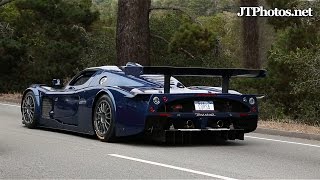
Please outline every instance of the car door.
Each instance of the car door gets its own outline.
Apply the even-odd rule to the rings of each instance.
[[[58,121],[64,124],[73,125],[77,125],[77,118],[76,116],[78,112],[80,95],[81,93],[76,91],[75,89],[66,89],[65,91],[57,93],[53,98],[54,100],[54,111],[53,118]]]
[[[55,97],[53,97],[54,103],[54,112],[53,116],[55,120],[59,121],[64,124],[73,125],[78,125],[78,119],[79,103],[81,99],[83,99],[85,89],[88,87],[89,82],[91,78],[94,73],[93,71],[84,71],[77,76],[73,78],[70,83],[66,86],[64,90],[56,93]]]

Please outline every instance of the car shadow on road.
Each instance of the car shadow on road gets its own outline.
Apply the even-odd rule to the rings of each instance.
[[[142,135],[137,135],[139,136],[134,136],[124,137],[118,138],[115,143],[114,141],[113,143],[126,145],[133,146],[147,146],[152,147],[150,146],[159,147],[184,147],[205,146],[242,146],[246,145],[245,141],[239,140],[226,140],[219,138],[214,138],[212,139],[204,137],[198,138],[200,139],[179,140],[175,142],[165,142],[153,139]],[[39,127],[36,129],[40,130],[52,132],[59,133],[67,135],[75,136],[91,140],[99,141],[96,136],[93,135],[83,134],[75,132],[57,129],[47,128],[43,127]],[[103,143],[108,143],[106,142],[100,142]]]
[[[246,144],[245,141],[237,140],[226,140],[219,138],[210,139],[206,138],[200,139],[194,139],[186,141],[168,142],[164,142],[144,137],[125,137],[127,138],[122,138],[116,143],[133,146],[147,146],[168,147],[183,147],[204,146],[242,146]]]
[[[92,135],[79,133],[78,132],[66,131],[68,130],[55,129],[43,127],[37,127],[38,130],[47,131],[51,132],[64,134],[67,135],[75,136],[84,138],[89,139],[93,139],[91,140],[97,139],[96,136]],[[27,128],[26,126],[25,128]]]

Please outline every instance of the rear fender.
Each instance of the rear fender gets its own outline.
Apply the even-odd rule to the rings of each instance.
[[[117,108],[116,115],[116,136],[124,136],[135,135],[140,133],[144,131],[145,125],[146,110],[148,106],[149,100],[148,96],[134,96],[130,95],[130,93],[122,91],[123,90],[114,89],[110,89],[110,90],[113,95],[115,100],[115,104]]]
[[[119,129],[122,129],[122,125],[119,118],[121,118],[121,114],[123,114],[122,110],[121,109],[123,108],[117,108],[119,107],[123,107],[123,102],[124,94],[117,89],[115,88],[106,88],[102,89],[96,93],[95,98],[92,105],[92,118],[93,116],[94,109],[95,104],[100,96],[103,94],[105,94],[110,97],[111,100],[114,106],[114,113],[116,136],[121,136],[122,134]]]
[[[94,101],[92,105],[93,110],[94,108],[94,104],[102,94],[107,94],[111,99],[114,106],[116,112],[116,102],[114,97],[112,93],[107,89],[103,89],[99,91],[97,92],[99,93],[96,93]]]

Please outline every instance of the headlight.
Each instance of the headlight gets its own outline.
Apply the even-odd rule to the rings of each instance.
[[[158,105],[159,103],[160,105],[160,99],[158,97],[154,97],[153,100],[154,104]]]
[[[249,104],[254,105],[255,103],[255,99],[251,97],[250,99],[249,97]]]

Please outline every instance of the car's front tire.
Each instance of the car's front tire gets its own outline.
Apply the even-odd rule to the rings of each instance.
[[[37,109],[36,103],[36,99],[34,94],[32,91],[28,91],[23,98],[21,106],[22,120],[22,122],[26,127],[31,128],[36,128],[37,123],[36,112],[36,107]]]
[[[95,104],[93,116],[93,125],[95,132],[95,133],[99,140],[106,142],[113,142],[116,140],[115,135],[115,109],[113,104],[109,96],[105,95],[102,95],[97,101]]]

